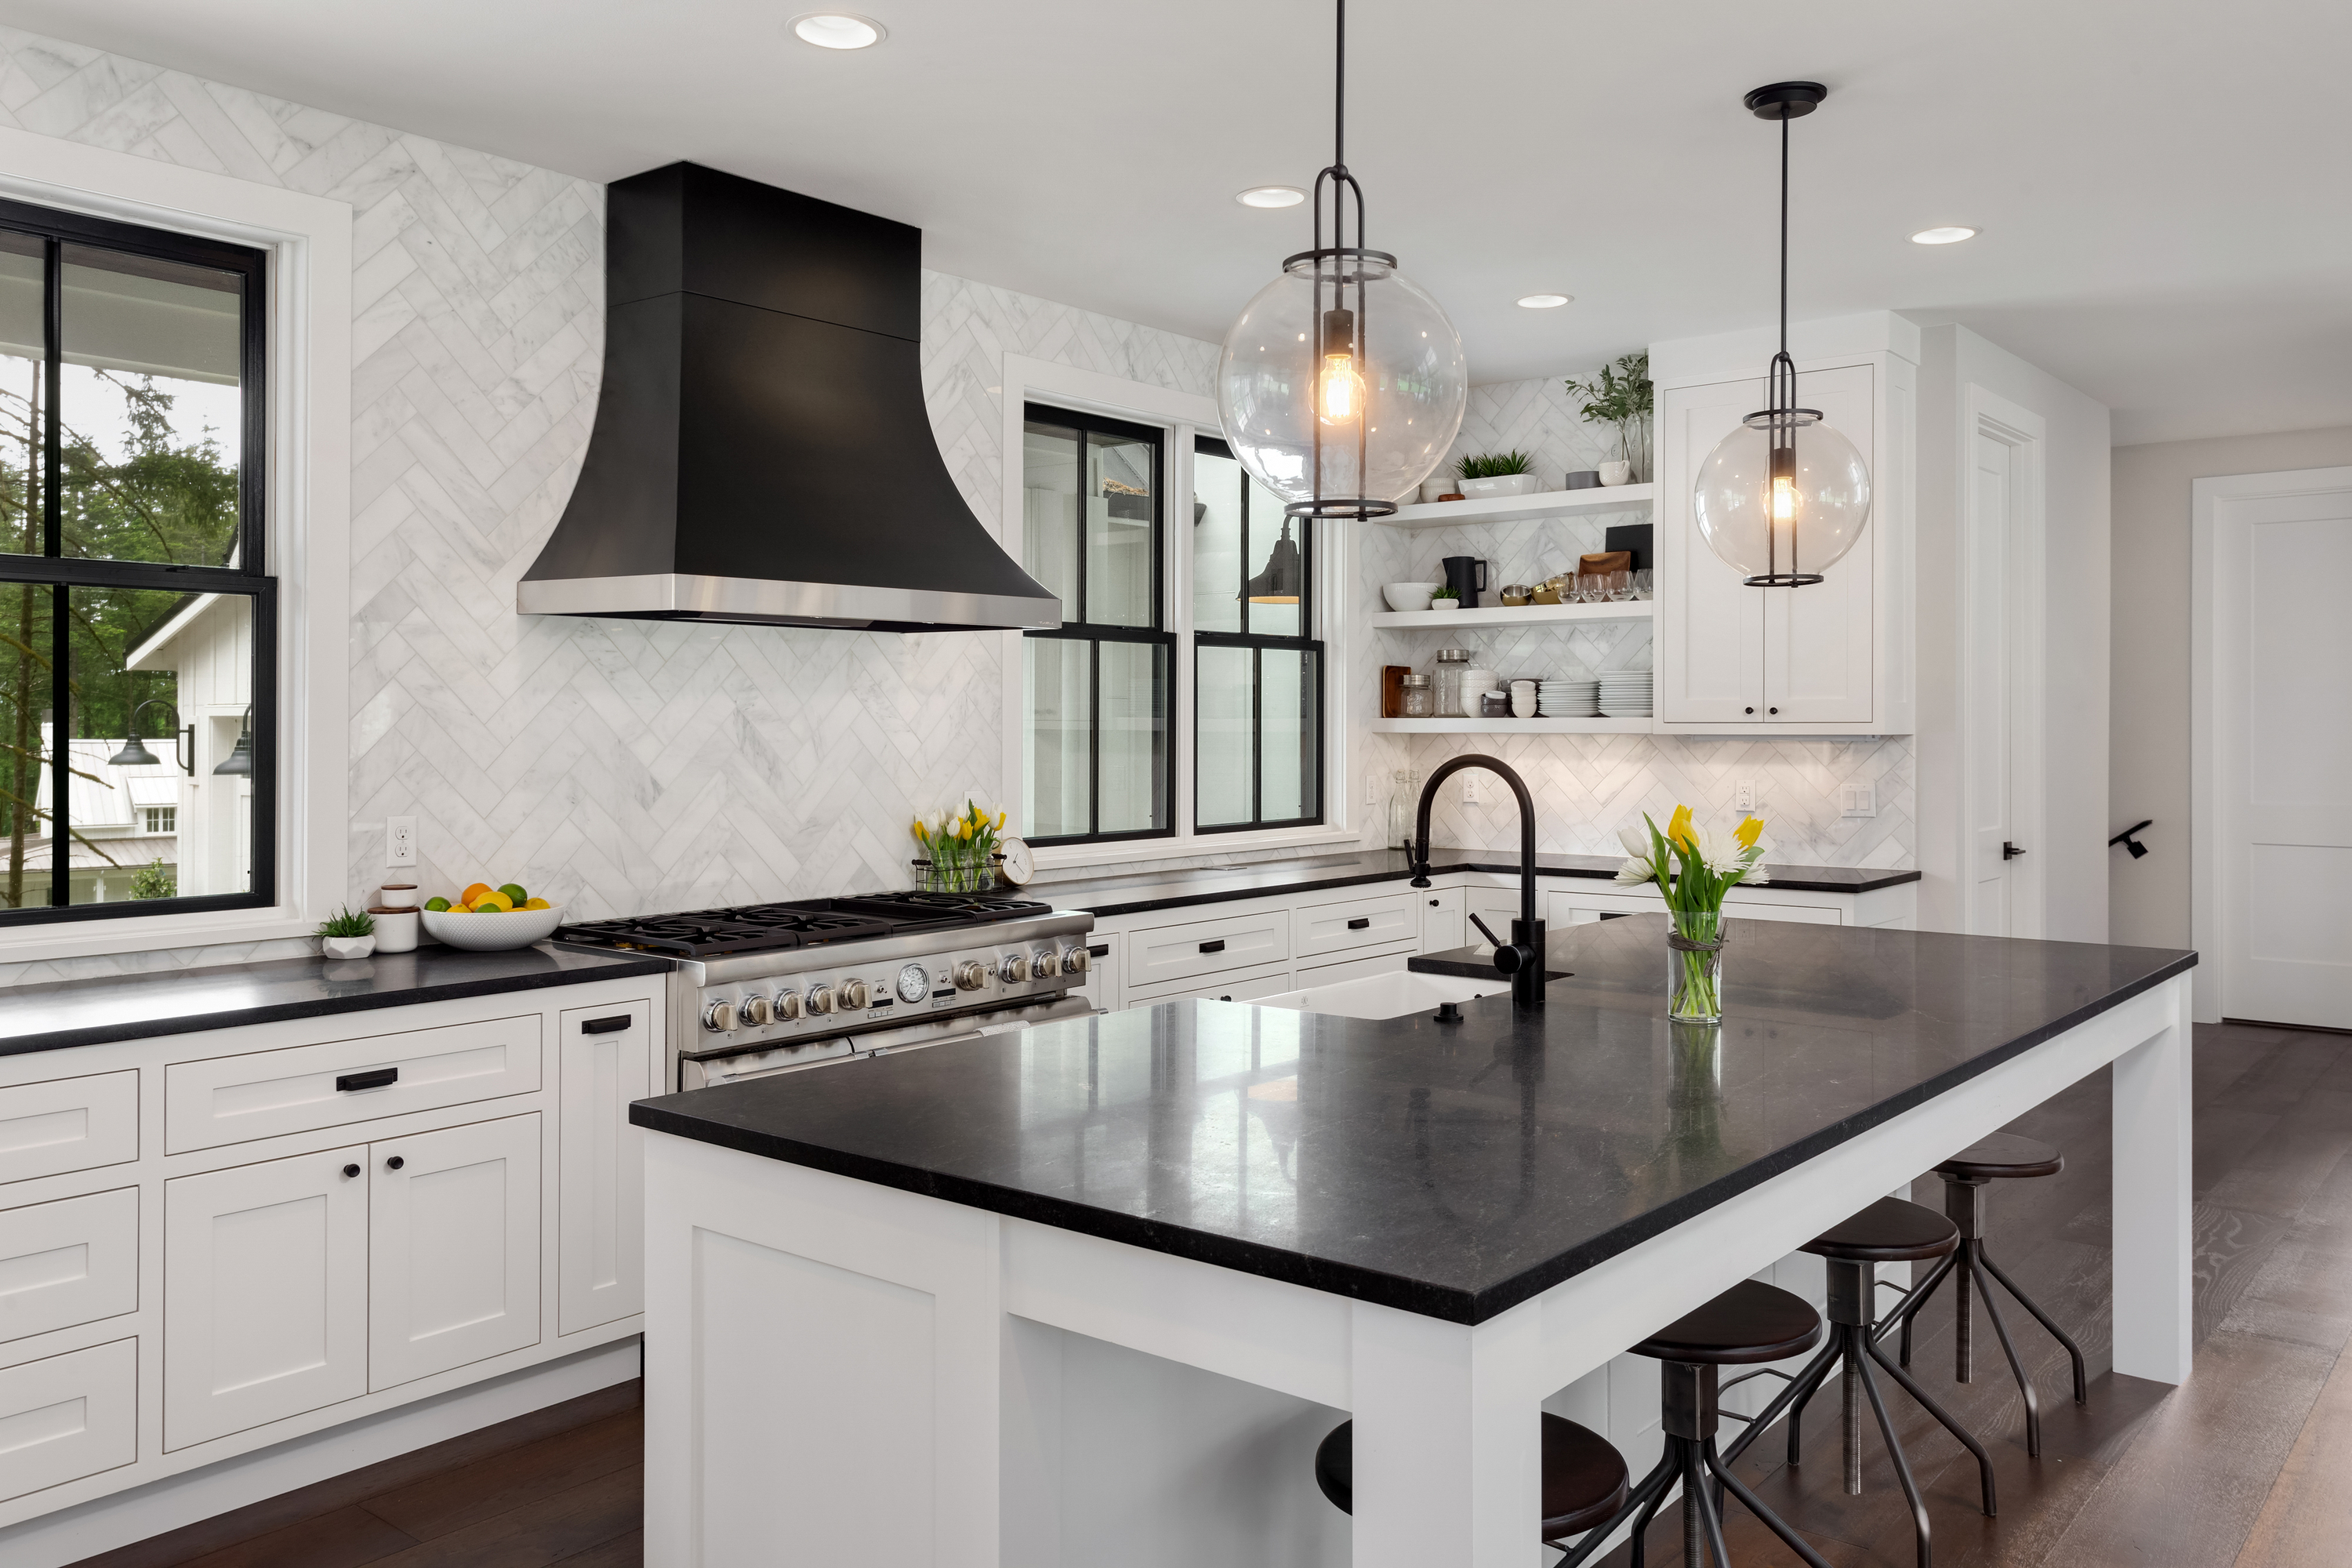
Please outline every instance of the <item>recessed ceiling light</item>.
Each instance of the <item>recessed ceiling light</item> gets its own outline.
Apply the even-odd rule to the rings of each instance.
[[[1537,293],[1519,298],[1517,302],[1520,307],[1532,310],[1544,310],[1560,307],[1572,302],[1572,296],[1558,293]]]
[[[846,13],[814,13],[793,18],[791,31],[803,41],[824,48],[843,50],[860,49],[879,43],[887,34],[880,23],[864,16]]]
[[[1971,226],[1948,226],[1927,228],[1913,234],[1910,237],[1914,243],[1924,245],[1942,245],[1960,242],[1975,237],[1979,231]]]
[[[1297,187],[1283,185],[1261,185],[1238,192],[1234,199],[1242,205],[1260,208],[1284,208],[1299,205],[1307,200],[1306,192]]]

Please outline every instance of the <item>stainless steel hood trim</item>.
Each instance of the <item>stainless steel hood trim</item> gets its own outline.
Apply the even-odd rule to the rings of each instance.
[[[518,614],[586,616],[654,616],[859,628],[878,623],[925,624],[947,627],[1057,628],[1061,624],[1059,600],[869,585],[745,579],[676,574],[520,581],[517,587]]]

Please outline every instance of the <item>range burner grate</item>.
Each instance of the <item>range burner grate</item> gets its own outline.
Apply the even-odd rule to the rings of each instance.
[[[982,894],[902,892],[772,903],[564,925],[556,931],[555,940],[587,945],[700,959],[885,937],[902,932],[1052,913],[1051,906],[1033,900]]]

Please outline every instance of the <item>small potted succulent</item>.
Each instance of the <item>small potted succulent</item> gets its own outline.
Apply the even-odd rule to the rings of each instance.
[[[376,941],[374,921],[368,913],[352,911],[346,906],[321,923],[315,933],[320,940],[324,956],[343,960],[363,958],[373,953]]]
[[[1460,594],[1452,584],[1445,584],[1435,589],[1431,597],[1428,608],[1433,611],[1455,611],[1461,608]]]
[[[1537,487],[1531,455],[1515,449],[1505,453],[1465,456],[1458,461],[1456,489],[1467,499],[1475,500],[1530,494]]]
[[[1619,458],[1602,464],[1598,471],[1601,484],[1616,487],[1645,478],[1650,456],[1650,425],[1654,403],[1654,385],[1650,377],[1648,356],[1646,352],[1629,354],[1602,367],[1593,382],[1567,381],[1567,391],[1583,399],[1580,413],[1584,422],[1613,425],[1618,432]]]

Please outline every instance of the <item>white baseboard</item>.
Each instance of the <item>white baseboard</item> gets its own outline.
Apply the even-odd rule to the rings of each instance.
[[[0,1561],[12,1568],[55,1568],[637,1377],[641,1365],[639,1337],[632,1337],[205,1467],[0,1529]]]

